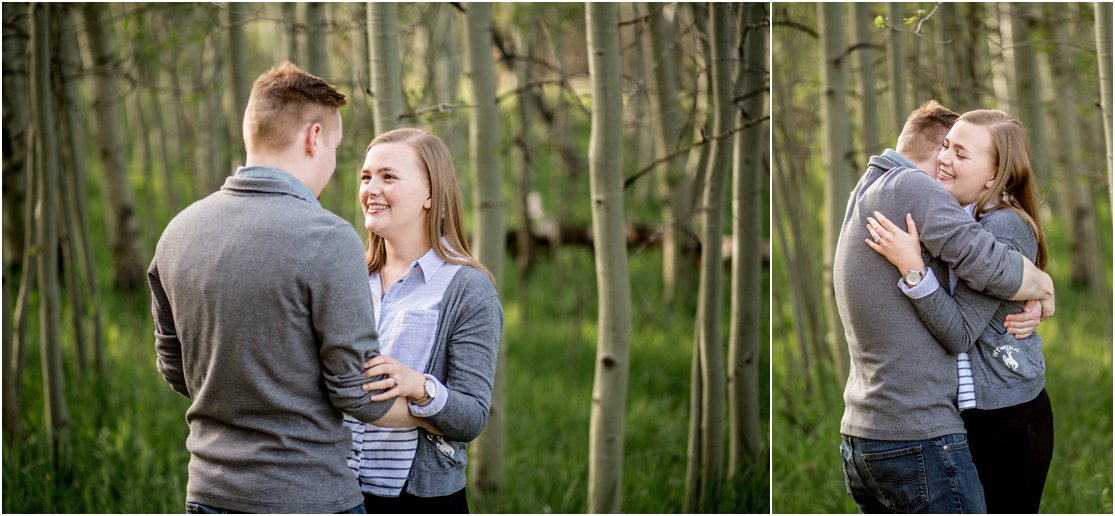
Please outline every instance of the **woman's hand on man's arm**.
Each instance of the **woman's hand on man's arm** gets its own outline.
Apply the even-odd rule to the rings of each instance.
[[[911,270],[921,270],[926,267],[921,252],[920,237],[912,215],[908,213],[906,217],[908,232],[901,229],[879,212],[875,211],[874,216],[867,219],[867,229],[873,238],[865,240],[866,244],[885,258],[898,269],[900,275],[904,275]]]

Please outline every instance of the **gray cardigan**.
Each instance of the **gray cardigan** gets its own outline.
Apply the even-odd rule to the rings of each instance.
[[[286,173],[269,168],[275,179],[230,177],[219,191],[187,207],[169,223],[160,240],[148,272],[154,318],[158,369],[172,388],[192,400],[185,417],[190,429],[185,445],[190,453],[187,501],[244,512],[329,513],[350,509],[364,500],[346,462],[352,434],[342,425],[342,410],[366,422],[378,419],[388,410],[393,400],[371,403],[363,389],[363,362],[379,354],[362,245],[351,224],[324,209]]]
[[[833,286],[852,362],[844,394],[845,410],[841,423],[842,434],[874,440],[921,440],[965,431],[955,404],[957,387],[956,360],[931,334],[906,297],[895,287],[893,266],[865,244],[867,216],[878,210],[904,229],[906,212],[911,213],[919,226],[927,264],[933,255],[954,266],[958,275],[974,288],[1004,298],[1013,296],[1022,283],[1023,257],[995,240],[995,236],[981,228],[937,182],[921,171],[905,167],[883,156],[871,156],[868,168],[851,194],[833,262]]]
[[[422,497],[446,496],[465,488],[467,459],[466,445],[480,434],[490,416],[490,404],[503,323],[503,311],[495,288],[485,272],[466,266],[460,268],[446,289],[440,308],[437,332],[431,354],[424,373],[433,375],[446,386],[448,398],[445,406],[437,414],[426,418],[444,436],[435,436],[420,427],[417,450],[405,488],[406,493]]]
[[[978,409],[994,409],[1020,404],[1034,399],[1044,387],[1045,364],[1042,352],[1042,339],[1036,332],[1021,341],[1005,331],[1003,325],[1006,315],[1022,311],[1023,303],[1003,300],[974,290],[963,282],[958,282],[952,298],[943,287],[927,296],[913,300],[913,305],[928,328],[940,342],[966,349],[970,356]],[[985,229],[996,235],[999,242],[1035,261],[1037,253],[1036,239],[1028,223],[1017,213],[1009,209],[998,209],[982,216],[980,222]]]

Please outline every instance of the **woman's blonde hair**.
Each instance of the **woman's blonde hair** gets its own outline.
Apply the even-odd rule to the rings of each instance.
[[[365,154],[376,145],[390,143],[405,143],[413,149],[426,170],[428,183],[430,187],[431,207],[427,211],[425,224],[431,246],[442,259],[450,263],[469,266],[484,271],[494,283],[494,279],[489,271],[472,256],[468,242],[461,225],[461,195],[449,150],[443,141],[437,136],[415,128],[398,128],[379,135],[367,147]],[[369,273],[380,270],[385,264],[386,256],[384,238],[368,230],[368,241],[366,249],[366,260]]]
[[[958,120],[988,128],[992,138],[992,162],[996,170],[992,186],[977,196],[974,213],[976,220],[980,220],[981,214],[1005,208],[1014,210],[1029,224],[1034,234],[1038,249],[1035,264],[1044,270],[1047,260],[1047,246],[1040,223],[1036,181],[1031,164],[1030,147],[1024,130],[1019,122],[1004,112],[995,110],[975,110],[963,114]]]

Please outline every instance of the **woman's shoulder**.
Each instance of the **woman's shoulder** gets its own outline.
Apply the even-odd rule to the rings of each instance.
[[[492,296],[497,296],[498,294],[487,272],[471,265],[465,265],[460,266],[449,286],[448,290],[470,297],[484,298]]]
[[[980,222],[984,229],[994,234],[1000,240],[1007,240],[1016,242],[1028,248],[1035,246],[1036,240],[1032,228],[1027,220],[1013,208],[1001,208],[982,214]]]

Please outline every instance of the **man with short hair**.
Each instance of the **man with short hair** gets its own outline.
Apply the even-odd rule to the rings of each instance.
[[[846,408],[841,422],[842,452],[847,488],[863,512],[924,512],[933,513],[986,512],[982,488],[967,446],[964,426],[956,403],[958,384],[956,357],[936,341],[896,283],[892,265],[863,242],[870,237],[865,222],[876,210],[904,227],[906,212],[918,223],[925,259],[940,277],[947,277],[948,265],[974,289],[1005,299],[1040,299],[1046,316],[1053,314],[1053,288],[1051,278],[1023,257],[995,240],[925,170],[936,170],[936,159],[940,146],[958,115],[932,100],[911,113],[898,140],[898,150],[888,149],[880,156],[872,156],[866,171],[851,194],[834,258],[833,278],[838,310],[845,329],[852,364],[844,394]],[[913,287],[928,271],[909,271],[903,280]]]
[[[217,192],[183,210],[166,226],[148,272],[154,318],[158,369],[173,389],[193,400],[185,416],[190,429],[186,444],[190,454],[186,512],[226,511],[304,513],[364,512],[363,497],[346,462],[352,434],[342,425],[342,411],[370,423],[386,416],[394,401],[371,402],[362,385],[370,380],[363,376],[363,363],[379,353],[362,244],[351,224],[322,208],[317,199],[334,171],[342,130],[339,108],[346,104],[345,96],[328,83],[285,62],[262,74],[254,84],[242,124],[247,161]]]

